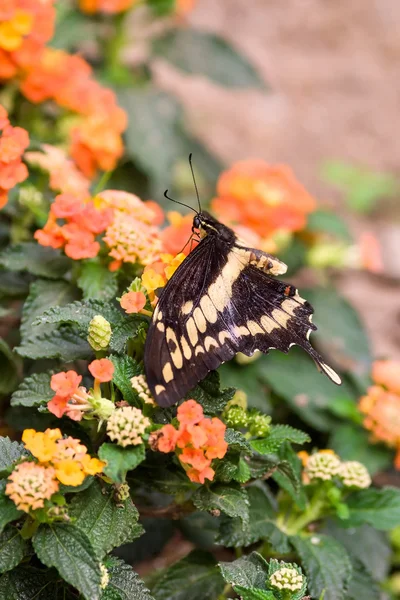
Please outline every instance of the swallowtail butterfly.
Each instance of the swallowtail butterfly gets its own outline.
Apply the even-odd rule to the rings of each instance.
[[[201,209],[194,218],[192,230],[199,232],[200,242],[180,265],[161,293],[155,309],[146,340],[144,362],[148,386],[156,401],[162,407],[170,406],[182,398],[211,371],[241,352],[250,357],[257,349],[266,354],[273,348],[287,353],[292,345],[298,345],[312,357],[318,367],[336,384],[341,384],[341,379],[309,342],[310,333],[317,328],[312,322],[313,309],[309,302],[300,297],[297,288],[274,277],[286,273],[287,266],[275,257],[257,249],[247,247],[232,230]]]

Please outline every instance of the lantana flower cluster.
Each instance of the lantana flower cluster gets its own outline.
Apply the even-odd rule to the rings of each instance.
[[[354,489],[363,489],[368,488],[371,484],[371,478],[365,466],[361,463],[357,461],[341,461],[334,451],[327,449],[316,452],[311,455],[304,451],[299,452],[299,456],[302,461],[304,469],[303,472],[303,480],[305,484],[312,484],[330,481],[337,479],[347,488]]]
[[[59,489],[59,483],[70,486],[77,486],[82,483],[87,475],[94,475],[102,472],[105,463],[89,455],[86,447],[77,439],[70,437],[63,438],[60,429],[48,429],[44,432],[38,432],[33,429],[27,429],[23,431],[22,440],[26,449],[30,451],[35,460],[31,461],[26,460],[18,464],[9,477],[5,492],[13,501],[18,509],[28,513],[45,506],[45,501],[50,499]]]
[[[117,14],[126,11],[140,3],[138,0],[79,0],[79,6],[82,11],[89,14],[99,13],[110,14]],[[196,3],[196,0],[176,0],[175,5],[175,13],[179,16],[184,16],[193,9]]]
[[[177,418],[179,425],[178,430],[171,424],[165,425],[159,430],[151,434],[149,441],[150,446],[154,449],[167,453],[175,451],[180,462],[192,482],[204,484],[206,479],[212,481],[216,471],[211,467],[213,459],[222,459],[227,451],[228,445],[224,438],[226,426],[218,417],[210,418],[204,417],[202,405],[191,399],[184,402],[178,407]]]
[[[0,209],[4,207],[7,202],[9,190],[19,183],[25,180],[28,176],[28,171],[26,166],[21,160],[25,150],[29,145],[29,137],[27,131],[20,127],[13,127],[9,121],[7,112],[4,107],[0,105]],[[0,25],[0,48],[1,46],[1,23]]]
[[[143,415],[142,411],[137,408],[130,406],[123,406],[115,410],[107,421],[107,433],[111,440],[123,447],[130,446],[135,446],[143,443],[143,436],[151,424],[149,419]]]
[[[85,415],[89,418],[98,417],[100,421],[108,419],[115,409],[115,404],[110,400],[101,396],[101,383],[106,383],[112,380],[114,369],[113,363],[107,358],[95,360],[87,367],[94,378],[94,385],[93,389],[89,390],[80,385],[83,377],[72,370],[55,374],[51,378],[50,386],[55,393],[54,397],[47,403],[47,407],[50,412],[59,418],[65,415],[75,421],[80,421]]]
[[[396,450],[395,467],[400,470],[400,362],[393,360],[383,360],[374,362],[372,370],[372,377],[374,385],[368,388],[367,394],[362,397],[359,403],[359,409],[364,416],[363,424],[365,428],[371,432],[372,441],[377,442],[382,442]]]

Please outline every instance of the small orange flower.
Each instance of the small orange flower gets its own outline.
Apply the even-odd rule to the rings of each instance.
[[[192,399],[184,402],[178,407],[177,417],[181,425],[189,426],[187,425],[195,425],[200,422],[203,418],[203,407],[194,400]]]
[[[150,210],[152,214],[152,218],[151,223],[153,225],[158,226],[163,224],[165,218],[163,209],[162,208],[157,202],[150,200],[144,202],[145,207]]]
[[[191,250],[199,243],[194,239],[190,240],[192,233],[193,216],[189,215],[182,216],[178,211],[172,211],[167,213],[167,217],[171,224],[164,229],[161,233],[161,238],[164,252],[168,253],[175,256],[181,253],[188,255]]]
[[[114,365],[111,360],[105,358],[92,361],[88,367],[89,370],[93,377],[102,383],[111,381],[113,376],[114,370]]]
[[[188,470],[186,473],[188,477],[193,483],[197,483],[204,484],[206,479],[211,481],[214,479],[215,471],[209,466],[202,470],[203,471],[199,471],[193,468]]]
[[[171,424],[167,424],[162,427],[157,433],[157,448],[160,452],[167,453],[174,451],[175,449],[178,436],[178,432]]]
[[[91,258],[95,258],[98,254],[100,250],[100,244],[95,240],[94,235],[86,232],[81,232],[80,236],[72,239],[66,244],[64,250],[66,255],[74,260],[78,260]]]
[[[390,360],[383,360],[379,361],[375,361],[372,368],[372,378],[376,384],[385,386],[390,391],[400,394],[400,361]]]
[[[139,313],[145,306],[147,301],[146,300],[146,295],[142,292],[136,292],[132,291],[122,295],[120,302],[121,307],[125,310],[127,314]]]
[[[51,213],[57,218],[62,218],[66,219],[80,214],[83,209],[83,204],[81,199],[75,195],[70,193],[64,193],[57,195],[54,202],[51,206]]]
[[[179,460],[190,465],[197,470],[200,471],[211,465],[211,460],[205,457],[204,452],[200,449],[186,447],[179,456]]]
[[[110,14],[114,14],[122,12],[127,10],[133,6],[139,0],[79,0],[79,6],[82,11],[90,14],[94,13],[99,12]]]
[[[373,273],[381,273],[384,271],[384,267],[382,255],[382,249],[378,239],[372,232],[368,232],[366,231],[361,234],[359,241],[361,264],[363,268]]]
[[[7,202],[7,197],[8,191],[28,177],[28,170],[21,160],[23,154],[29,143],[29,137],[27,132],[23,129],[19,127],[14,127],[10,125],[6,110],[0,106],[0,130],[2,130],[0,138],[0,210]],[[0,47],[1,45],[2,29],[2,24],[0,21]]]
[[[58,396],[62,397],[66,397],[70,398],[77,390],[82,379],[82,376],[78,375],[75,371],[71,370],[67,372],[61,372],[56,374],[51,377],[51,381],[50,386],[53,391],[55,391]]]

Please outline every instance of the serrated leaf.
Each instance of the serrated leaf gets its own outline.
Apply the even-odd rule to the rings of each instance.
[[[247,490],[236,485],[225,485],[221,483],[217,483],[208,488],[202,487],[197,489],[192,498],[194,505],[200,510],[204,510],[208,511],[217,509],[232,517],[240,517],[243,523],[247,523],[249,516],[249,503]]]
[[[56,593],[56,584],[52,582],[51,577],[47,571],[30,567],[18,567],[8,572],[0,577],[0,597],[3,600],[58,600]]]
[[[359,561],[355,560],[353,563],[353,568],[352,575],[347,592],[346,600],[375,600],[380,597],[380,587],[371,575],[370,571]],[[376,557],[376,551],[372,556]]]
[[[144,444],[124,448],[115,444],[108,443],[104,443],[99,449],[98,453],[101,460],[108,462],[104,469],[104,473],[116,483],[124,483],[127,472],[136,468],[139,464],[145,460],[145,451]]]
[[[110,347],[114,352],[121,353],[125,350],[127,343],[130,339],[135,338],[148,327],[148,320],[140,315],[126,315],[122,321],[113,327],[112,336],[110,342]]]
[[[160,38],[156,39],[153,45],[154,53],[158,55],[186,73],[205,76],[222,85],[229,87],[242,88],[253,87],[265,89],[265,85],[255,69],[248,60],[220,36],[192,29],[183,28],[170,31]]]
[[[305,509],[307,500],[304,489],[302,485],[302,466],[301,461],[289,443],[285,442],[278,451],[278,457],[281,462],[280,462],[276,471],[272,474],[272,478],[276,481],[281,488],[288,492],[299,508],[303,510]]]
[[[15,349],[20,356],[33,359],[49,358],[58,359],[64,362],[71,362],[78,359],[88,359],[93,355],[93,351],[86,340],[68,326],[63,326],[56,330],[41,334],[32,340],[28,340]]]
[[[272,591],[261,590],[256,588],[245,588],[241,586],[235,586],[234,588],[236,592],[240,595],[241,600],[274,600],[277,598]]]
[[[98,600],[100,596],[100,587],[101,577],[100,566],[92,546],[86,534],[72,524],[60,524],[54,523],[41,525],[32,540],[35,551],[40,561],[47,566],[56,568],[63,579],[79,590],[86,600]]]
[[[21,443],[15,441],[11,441],[8,437],[0,437],[0,477],[4,477],[11,473],[14,463],[24,456],[27,456],[28,454]]]
[[[76,297],[76,293],[73,287],[68,283],[64,281],[51,281],[43,279],[39,279],[31,284],[28,296],[24,304],[20,330],[23,345],[25,339],[31,339],[49,329],[48,328],[39,326],[32,327],[37,317],[47,310],[52,307],[60,307],[73,301]]]
[[[228,444],[231,449],[236,450],[243,451],[247,453],[252,454],[252,450],[250,444],[246,439],[243,434],[230,428],[226,428],[224,439]]]
[[[83,262],[81,266],[81,272],[77,282],[77,284],[82,291],[85,300],[91,298],[101,300],[110,300],[114,299],[118,291],[117,272],[112,272],[104,265],[99,262],[93,260]]]
[[[389,530],[400,525],[400,489],[392,487],[386,487],[381,489],[372,488],[358,491],[350,495],[346,501],[350,511],[348,525],[355,526],[364,524],[368,524],[379,530]]]
[[[48,247],[44,247],[34,242],[26,242],[9,247],[0,254],[0,265],[11,271],[27,271],[32,274],[41,277],[53,279],[58,279],[63,276],[72,265],[72,261],[57,250]]]
[[[352,566],[348,555],[344,547],[338,542],[332,538],[318,533],[316,535],[305,537],[293,536],[290,540],[300,557],[304,571],[306,572],[309,591],[313,597],[319,598],[324,591],[324,600],[347,600],[347,589],[352,573]]]
[[[138,537],[137,523],[139,515],[130,497],[124,501],[117,503],[113,487],[102,488],[99,482],[95,481],[87,490],[74,496],[69,508],[69,514],[74,520],[74,525],[86,533],[99,560],[113,549]]]
[[[36,373],[26,378],[25,378],[16,391],[11,395],[11,406],[17,406],[32,407],[45,405],[54,396],[54,392],[50,387],[51,374],[45,373]]]
[[[154,598],[138,575],[133,571],[132,567],[116,557],[110,557],[106,559],[105,565],[110,576],[110,580],[106,588],[101,595],[100,600],[154,600]]]
[[[262,556],[256,552],[253,552],[247,556],[242,557],[232,562],[220,562],[219,566],[225,581],[233,586],[241,586],[245,588],[257,588],[262,590],[266,590],[266,582],[268,574],[268,564]]]
[[[5,479],[0,482],[0,532],[3,531],[4,527],[9,523],[21,517],[24,513],[18,509],[14,503],[5,493],[5,489],[7,482]]]
[[[247,488],[249,503],[249,520],[247,524],[243,525],[242,520],[237,518],[229,519],[226,518],[222,520],[218,537],[217,542],[225,546],[232,547],[245,547],[257,542],[262,539],[268,542],[274,551],[284,554],[290,551],[290,546],[288,542],[288,536],[275,525],[276,515],[275,509],[264,487],[260,484],[255,484]]]
[[[0,535],[0,573],[3,573],[12,569],[18,565],[24,557],[27,550],[27,543],[21,536],[19,531],[15,526],[8,525]]]
[[[271,454],[277,451],[285,441],[298,444],[303,444],[310,441],[310,437],[304,432],[287,425],[280,424],[271,426],[269,433],[265,438],[251,441],[250,444],[255,451],[261,454]]]
[[[0,395],[7,394],[15,388],[18,380],[18,362],[16,356],[5,341],[0,337]]]
[[[55,307],[46,311],[36,319],[35,324],[57,324],[66,323],[78,325],[86,334],[91,320],[97,315],[101,315],[113,326],[123,321],[124,317],[115,305],[108,302],[92,299],[89,300],[73,302],[63,307]]]
[[[151,591],[156,600],[197,600],[215,600],[222,592],[224,588],[224,581],[220,574],[213,556],[203,551],[195,550],[183,559],[179,561],[163,571],[156,579],[154,586],[151,586]]]
[[[195,399],[203,408],[205,414],[215,415],[217,413],[222,411],[226,405],[233,397],[236,390],[233,388],[220,389],[220,378],[217,371],[213,371],[193,389],[186,395],[186,399]]]
[[[236,472],[234,473],[233,478],[236,481],[240,483],[245,483],[250,480],[251,476],[251,474],[250,469],[248,465],[243,459],[239,459],[239,461]]]
[[[114,365],[113,382],[120,391],[124,399],[132,406],[141,407],[142,403],[139,398],[137,391],[132,388],[131,378],[142,373],[141,369],[134,359],[127,355],[118,356],[114,355],[110,357],[110,358]]]

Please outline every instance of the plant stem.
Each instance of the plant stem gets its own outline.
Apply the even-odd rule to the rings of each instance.
[[[311,499],[309,504],[305,511],[297,518],[293,521],[289,520],[286,524],[285,531],[288,535],[295,535],[309,524],[314,521],[318,520],[321,516],[322,511],[325,505],[326,500],[325,495],[325,491],[323,488],[317,490],[315,494]]]

